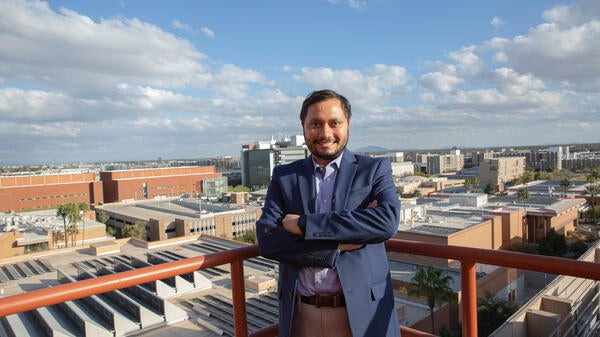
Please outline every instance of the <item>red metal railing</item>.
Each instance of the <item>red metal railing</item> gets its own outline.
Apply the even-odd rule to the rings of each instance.
[[[0,317],[111,291],[212,267],[229,263],[231,267],[232,289],[232,298],[234,310],[234,324],[235,336],[248,337],[243,266],[243,260],[257,256],[259,252],[257,246],[249,246],[227,251],[151,266],[43,289],[36,290],[21,294],[0,298]],[[476,282],[475,264],[479,263],[565,275],[600,280],[600,269],[596,263],[511,252],[471,248],[393,239],[385,243],[388,250],[416,255],[453,259],[461,262],[461,272],[463,337],[477,337]],[[277,324],[252,333],[251,337],[273,337],[277,335]],[[412,329],[401,327],[403,337],[424,337],[433,335]]]

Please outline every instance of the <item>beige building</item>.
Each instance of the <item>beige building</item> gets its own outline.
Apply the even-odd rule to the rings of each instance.
[[[104,213],[109,216],[108,225],[120,230],[127,226],[142,223],[146,228],[146,241],[159,241],[179,237],[204,234],[227,238],[233,238],[242,236],[248,232],[255,229],[255,223],[260,215],[260,206],[245,206],[205,201],[193,198],[170,198],[172,199],[142,201],[105,204],[96,208],[96,214]]]
[[[63,219],[56,216],[56,209],[19,213],[6,213],[0,214],[0,258],[5,258],[38,252],[53,250],[68,247],[81,247],[95,242],[112,239],[106,236],[106,229],[105,225],[96,221],[94,211],[89,211],[84,214],[84,219],[76,225],[76,232],[71,235],[65,236]],[[67,227],[71,226],[67,221]]]
[[[529,204],[524,207],[512,202],[516,199],[509,196],[505,199],[493,198],[485,204],[486,195],[477,193],[466,193],[455,195],[429,203],[402,204],[399,228],[395,238],[406,240],[494,250],[507,249],[514,243],[522,243],[524,239],[533,242],[542,237],[551,228],[562,234],[574,229],[577,222],[577,210],[582,201],[575,199],[562,199],[550,197],[534,198],[535,204]],[[527,302],[535,291],[542,289],[543,284],[533,287],[526,272],[517,269],[477,264],[477,297],[482,298],[488,294],[492,294],[499,299],[521,303]],[[426,266],[432,266],[447,270],[448,275],[452,275],[452,271],[460,270],[460,262],[447,258],[435,258],[395,252],[389,252],[390,259]],[[460,314],[449,304],[436,309],[435,315],[438,327],[442,324],[447,325],[459,321]],[[426,317],[409,326],[417,330],[430,331],[430,318]],[[552,322],[557,324],[565,315],[555,315]],[[521,336],[549,336],[549,334],[536,334],[533,328],[533,334]],[[499,337],[513,336],[507,328],[507,334],[497,335]],[[524,211],[526,215],[528,226],[524,226],[523,219]],[[399,287],[406,287],[407,283],[402,283]],[[460,299],[460,289],[456,292]],[[409,282],[409,278],[401,282]]]
[[[554,279],[514,314],[502,325],[489,336],[492,337],[526,337],[549,336],[597,336],[598,290],[600,282],[589,279],[578,278],[570,276],[559,276]],[[600,248],[598,242],[579,258],[579,260],[600,263]],[[546,275],[542,275],[542,282],[546,282]]]
[[[392,170],[392,174],[395,176],[401,177],[402,176],[406,176],[414,174],[415,169],[414,168],[414,164],[411,162],[392,162],[391,164]]]
[[[499,158],[495,158],[483,160],[480,164],[478,171],[478,179],[483,184],[491,183],[493,185],[497,185],[500,191],[504,190],[504,184],[522,176],[525,172],[526,166],[526,157],[501,157]]]
[[[446,155],[435,155],[427,157],[427,174],[439,174],[451,172],[458,172],[464,168],[464,155],[460,154],[450,154]]]

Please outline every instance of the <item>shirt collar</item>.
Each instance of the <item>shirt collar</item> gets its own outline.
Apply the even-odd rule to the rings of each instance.
[[[343,155],[343,151],[337,158],[327,164],[326,166],[332,167],[334,170],[339,168]],[[322,166],[320,165],[314,161],[314,157],[312,157],[314,168],[314,172],[316,173],[317,168]]]

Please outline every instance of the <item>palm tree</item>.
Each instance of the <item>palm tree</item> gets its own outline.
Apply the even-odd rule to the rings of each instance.
[[[600,186],[596,185],[587,185],[586,184],[584,193],[590,195],[591,203],[591,214],[595,225],[596,222],[595,198],[599,193],[600,195]]]
[[[77,224],[83,220],[84,211],[88,209],[87,203],[81,202],[69,202],[67,206],[69,214],[70,229],[69,230],[71,237],[72,245],[75,246],[76,236],[79,232]]]
[[[65,244],[65,248],[67,245],[67,219],[69,216],[69,210],[67,204],[62,204],[58,206],[56,214],[57,217],[61,217],[63,220],[63,229]]]
[[[567,190],[570,186],[570,180],[567,178],[563,178],[560,182],[560,186],[564,188],[564,195],[566,198],[567,192]]]
[[[425,268],[420,267],[415,274],[411,281],[412,282],[408,289],[408,294],[410,295],[423,296],[427,298],[427,303],[430,310],[432,334],[435,330],[434,317],[434,307],[437,301],[438,304],[443,301],[454,300],[454,293],[449,285],[453,280],[449,275],[443,275],[443,270],[429,266]]]
[[[518,194],[519,199],[521,199],[523,203],[524,211],[522,224],[523,232],[523,242],[525,242],[525,235],[527,231],[527,227],[526,208],[526,202],[530,197],[530,193],[528,189],[529,188],[523,188],[519,189]]]
[[[89,208],[87,203],[83,202],[79,202],[77,205],[77,208],[79,212],[80,216],[80,221],[82,221],[83,227],[82,241],[82,245],[84,244],[85,236],[85,213]]]
[[[480,183],[479,179],[480,178],[476,177],[465,178],[464,186],[468,191],[472,191],[475,187],[476,189]]]
[[[477,310],[478,314],[478,335],[483,336],[487,336],[497,328],[518,309],[518,305],[514,302],[507,302],[506,300],[498,299],[492,293],[488,293],[482,298],[478,299],[478,306]]]
[[[593,170],[587,178],[588,185],[585,186],[585,194],[589,194],[591,196],[592,216],[594,223],[596,223],[595,197],[600,193],[600,185],[598,185],[598,180],[600,180],[600,170]]]
[[[593,170],[587,178],[587,180],[589,183],[593,183],[594,185],[598,185],[598,181],[600,180],[600,170],[596,170]]]

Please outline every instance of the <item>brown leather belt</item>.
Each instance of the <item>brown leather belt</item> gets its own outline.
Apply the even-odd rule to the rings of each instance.
[[[322,294],[316,294],[318,295],[306,296],[300,296],[301,302],[307,304],[314,305],[317,307],[346,307],[345,299],[343,294],[332,295]]]

